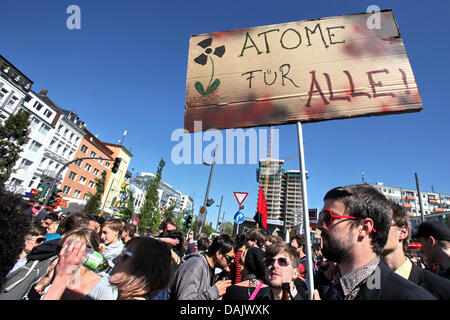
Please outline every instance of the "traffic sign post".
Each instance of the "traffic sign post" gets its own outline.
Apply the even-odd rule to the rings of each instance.
[[[234,195],[237,201],[239,206],[243,205],[242,204],[245,200],[248,195],[248,192],[233,192]]]

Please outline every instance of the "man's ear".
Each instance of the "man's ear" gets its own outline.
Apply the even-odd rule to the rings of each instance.
[[[295,279],[300,277],[300,272],[298,268],[294,268],[292,279],[292,280],[296,280]]]
[[[432,236],[429,236],[427,239],[433,247],[437,244],[437,240]]]
[[[399,240],[403,241],[404,240],[408,237],[409,233],[409,230],[407,226],[403,226],[399,228],[400,232],[399,233]]]

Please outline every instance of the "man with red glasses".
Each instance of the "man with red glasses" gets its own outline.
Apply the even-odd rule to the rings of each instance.
[[[319,216],[318,228],[321,232],[323,246],[322,253],[325,258],[337,263],[341,275],[334,281],[326,295],[321,299],[368,300],[384,300],[435,299],[432,295],[422,288],[396,274],[385,265],[380,259],[380,255],[387,241],[392,219],[389,202],[386,197],[368,184],[362,184],[334,188],[326,193],[324,200],[324,206]]]

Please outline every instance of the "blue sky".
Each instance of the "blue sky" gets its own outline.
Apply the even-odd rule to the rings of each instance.
[[[34,81],[33,90],[48,89],[50,98],[63,108],[76,111],[89,130],[107,142],[117,142],[127,130],[124,146],[129,147],[135,141],[132,151],[134,157],[130,166],[136,172],[148,171],[155,172],[161,156],[167,161],[162,178],[177,189],[194,197],[196,210],[203,201],[210,168],[200,164],[176,165],[171,162],[171,152],[176,143],[169,140],[173,131],[183,126],[189,39],[191,35],[363,12],[371,5],[376,4],[382,9],[392,8],[406,48],[424,106],[420,113],[328,121],[303,125],[306,167],[309,172],[308,189],[309,208],[321,207],[323,195],[335,186],[361,182],[361,169],[365,172],[366,181],[373,183],[381,181],[388,185],[415,188],[414,172],[418,173],[422,189],[429,192],[433,184],[436,192],[450,194],[450,173],[448,165],[450,156],[448,123],[450,112],[447,100],[449,64],[448,20],[449,2],[433,0],[419,3],[409,1],[233,1],[221,2],[165,1],[21,1],[3,0],[2,7],[0,53]],[[210,195],[219,204],[222,194],[224,198],[225,221],[231,221],[238,207],[232,191],[249,192],[243,213],[253,217],[257,199],[256,165],[222,165],[215,166]],[[296,125],[276,126],[280,133],[280,159],[298,154]],[[77,4],[81,10],[81,30],[70,30],[66,28],[67,6]],[[285,162],[285,169],[299,169],[298,157]],[[216,223],[218,210],[214,205],[208,212],[207,220]]]

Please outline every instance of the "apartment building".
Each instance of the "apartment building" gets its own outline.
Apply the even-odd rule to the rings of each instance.
[[[28,138],[28,142],[24,145],[14,168],[16,170],[10,177],[8,184],[14,186],[20,186],[23,191],[28,192],[32,189],[38,187],[42,180],[45,180],[44,170],[50,169],[42,166],[49,164],[43,161],[44,155],[50,144],[50,142],[55,133],[55,126],[62,114],[59,108],[42,100],[36,93],[30,90],[28,97],[21,107],[30,114],[30,123]]]
[[[96,179],[101,178],[102,172],[106,171],[106,181],[108,181],[111,173],[110,169],[114,160],[112,156],[113,152],[94,135],[88,130],[85,127],[83,130],[85,134],[79,145],[78,149],[75,154],[74,160],[89,157],[94,157],[107,159],[111,161],[101,160],[79,160],[69,165],[68,169],[61,184],[61,188],[63,191],[64,199],[67,199],[69,203],[75,203],[84,205],[90,193],[95,195],[96,191]]]
[[[421,213],[419,196],[417,190],[405,188],[388,186],[381,182],[377,182],[376,184],[369,184],[382,193],[388,198],[401,205],[406,208],[411,219],[414,227],[420,223],[421,223]],[[427,220],[438,220],[449,226],[448,215],[450,212],[450,195],[440,193],[423,191],[421,189],[422,205],[423,205],[424,217]]]
[[[0,122],[3,123],[11,114],[15,114],[26,100],[33,83],[29,78],[4,57],[0,55]]]

